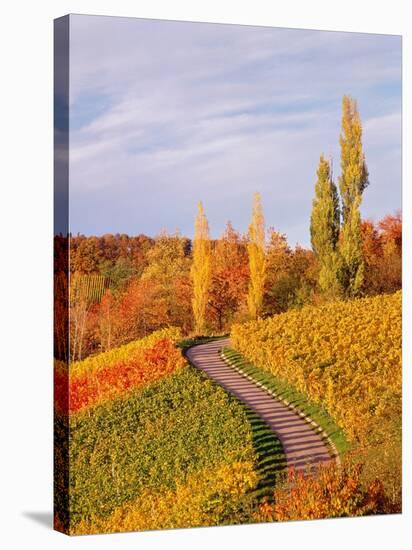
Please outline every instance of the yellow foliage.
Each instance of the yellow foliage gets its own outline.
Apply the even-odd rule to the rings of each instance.
[[[105,352],[87,358],[81,361],[72,362],[70,365],[70,375],[76,376],[90,372],[94,372],[99,369],[124,361],[128,361],[135,352],[145,349],[150,349],[159,341],[167,339],[176,342],[182,338],[181,332],[180,328],[174,327],[167,328],[158,330],[145,337]]]
[[[365,161],[365,157],[362,145],[362,126],[356,100],[348,96],[344,96],[342,102],[342,129],[340,137],[341,155],[341,168],[342,172],[339,178],[339,185],[341,193],[343,205],[343,217],[345,223],[346,215],[356,197],[361,196],[365,188],[368,184],[368,172]]]
[[[262,307],[266,272],[265,241],[265,229],[263,212],[259,193],[255,193],[253,207],[252,218],[248,234],[249,238],[248,249],[250,279],[248,297],[248,305],[250,316],[254,319],[260,316]]]
[[[211,244],[210,244],[208,223],[204,211],[202,203],[199,201],[198,209],[198,213],[195,224],[195,233],[193,243],[193,261],[191,270],[191,274],[193,285],[193,295],[192,304],[195,323],[195,330],[197,334],[203,334],[204,328],[205,316],[211,277]]]
[[[137,499],[117,509],[109,517],[103,517],[96,514],[91,521],[82,521],[75,526],[73,534],[82,534],[105,533],[127,531],[191,527],[221,524],[228,507],[228,502],[237,501],[249,490],[255,486],[258,480],[252,462],[237,462],[230,465],[225,465],[213,470],[205,470],[199,474],[188,477],[185,482],[178,482],[175,488],[158,492],[148,489]]]
[[[390,413],[390,420],[396,422],[401,417],[401,292],[391,295],[384,295],[344,302],[335,302],[318,307],[308,306],[300,310],[295,310],[264,320],[253,321],[242,325],[233,325],[231,335],[232,345],[258,367],[268,370],[274,375],[286,381],[311,398],[314,402],[322,404],[334,419],[342,426],[350,440],[362,443],[384,439],[388,434],[384,432],[387,418]]]

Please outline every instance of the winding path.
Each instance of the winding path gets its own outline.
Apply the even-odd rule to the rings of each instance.
[[[186,354],[191,363],[204,372],[212,379],[256,412],[270,427],[276,434],[281,442],[285,453],[288,466],[292,466],[297,470],[305,468],[309,464],[316,464],[331,461],[332,457],[326,445],[320,436],[310,426],[307,422],[291,410],[283,403],[233,369],[222,360],[219,354],[220,350],[230,344],[229,338],[191,347],[187,350]]]

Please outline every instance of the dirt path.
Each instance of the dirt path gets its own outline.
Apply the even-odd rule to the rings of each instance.
[[[302,469],[308,464],[315,464],[332,460],[329,450],[319,435],[312,430],[308,423],[292,411],[288,407],[226,364],[218,355],[221,349],[230,345],[230,340],[224,339],[192,347],[187,352],[188,359],[198,368],[202,370],[212,379],[260,415],[278,436],[283,446],[288,466],[292,466],[296,469]]]

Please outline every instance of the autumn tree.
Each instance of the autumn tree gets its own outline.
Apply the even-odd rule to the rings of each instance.
[[[294,289],[294,284],[290,277],[290,269],[291,265],[292,251],[287,242],[286,235],[280,233],[271,228],[268,230],[268,243],[266,261],[265,293],[264,300],[264,307],[265,313],[269,314],[280,313],[288,308],[290,297]]]
[[[103,297],[98,309],[96,331],[100,346],[100,351],[104,352],[109,350],[113,347],[118,344],[117,337],[117,329],[119,324],[116,315],[117,310],[115,298],[110,290],[108,290]]]
[[[161,286],[154,279],[144,278],[133,280],[126,292],[124,292],[120,297],[116,311],[117,339],[116,345],[122,344],[149,334],[154,331],[166,326],[170,324],[167,297],[163,294]]]
[[[364,289],[364,293],[372,295],[389,292],[393,292],[400,289],[402,285],[402,220],[399,212],[394,215],[388,215],[376,224],[369,220],[362,221],[362,231],[363,251],[365,266]]]
[[[264,313],[270,315],[279,313],[294,307],[300,307],[312,301],[312,295],[317,284],[318,274],[317,264],[313,252],[298,245],[293,249],[289,246],[285,235],[270,228],[266,258],[266,278],[264,302]]]
[[[363,285],[364,271],[364,265],[362,248],[360,206],[364,189],[369,184],[368,175],[362,144],[362,126],[356,101],[348,96],[344,96],[342,106],[342,126],[340,138],[341,154],[341,175],[339,179],[339,186],[342,202],[342,209],[343,223],[340,241],[340,252],[342,260],[341,281],[346,297],[354,297],[360,294]]]
[[[190,279],[190,245],[189,240],[183,237],[177,232],[173,234],[162,232],[155,240],[155,245],[146,253],[147,266],[144,270],[141,279],[150,281],[158,287],[158,296],[166,306],[165,323],[180,326],[187,332],[191,326]],[[152,308],[156,308],[155,302]]]
[[[125,234],[106,234],[99,237],[82,235],[70,236],[70,271],[84,273],[99,273],[107,277],[107,272],[113,268],[117,271],[116,264],[121,266],[130,265],[133,275],[140,276],[147,264],[146,256],[148,251],[154,246],[154,239],[142,234],[135,236],[129,236]]]
[[[105,351],[148,335],[154,331],[170,325],[170,313],[168,309],[168,304],[160,286],[152,279],[134,278],[126,288],[119,292],[107,291],[100,304],[97,312],[96,331],[99,342],[100,351]]]
[[[76,272],[70,276],[69,293],[69,303],[70,355],[72,360],[80,360],[86,356],[91,350],[87,343],[90,338],[90,315],[94,307],[102,298],[104,294],[106,282],[104,277],[100,275],[86,274]]]
[[[315,291],[317,287],[318,275],[318,265],[314,254],[312,250],[301,247],[300,245],[296,245],[291,257],[290,276],[295,286],[294,292],[289,303],[290,307],[301,307],[309,303],[313,303]]]
[[[71,237],[70,240],[70,270],[74,272],[86,274],[94,273],[98,272],[98,267],[102,257],[102,253],[100,243],[98,237],[90,237],[78,236],[75,242]]]
[[[319,286],[322,293],[331,297],[338,297],[341,293],[341,288],[339,280],[340,260],[338,246],[340,222],[339,199],[336,187],[332,179],[331,168],[329,163],[321,154],[317,174],[317,181],[315,185],[315,197],[312,204],[312,210],[310,224],[310,231],[312,248],[319,263]]]
[[[364,294],[375,295],[381,293],[381,275],[380,277],[382,254],[382,243],[380,234],[376,226],[372,220],[367,219],[362,221],[361,226],[362,236],[363,254],[365,269],[364,273],[363,290]]]
[[[346,296],[352,298],[360,295],[363,287],[365,266],[364,263],[362,237],[361,219],[359,207],[361,199],[359,194],[347,214],[347,218],[342,226],[339,250],[342,260],[341,276],[340,279]]]
[[[135,270],[136,270],[137,276],[141,275],[147,265],[147,256],[148,252],[154,245],[155,240],[145,235],[138,235],[138,236],[131,238],[126,242],[122,241],[121,246],[120,253],[124,256],[130,256],[133,265]]]
[[[398,252],[401,253],[402,247],[402,219],[401,212],[397,211],[394,215],[388,215],[383,218],[378,224],[380,234],[384,245],[389,242],[393,242]]]
[[[191,275],[193,291],[192,306],[195,324],[195,330],[197,334],[203,333],[205,328],[205,322],[206,310],[209,294],[211,275],[211,245],[209,237],[209,229],[207,219],[205,215],[202,202],[198,202],[198,212],[195,223],[195,230],[193,244]]]
[[[248,272],[248,261],[246,243],[244,238],[235,230],[229,221],[223,234],[214,244],[211,283],[209,295],[209,302],[210,307],[208,313],[211,323],[215,325],[218,331],[222,331],[234,317],[240,306],[246,303]]]
[[[341,156],[341,175],[339,179],[339,186],[342,202],[343,223],[350,217],[350,210],[355,201],[357,196],[362,196],[364,190],[369,184],[369,176],[362,145],[362,126],[358,110],[357,103],[352,97],[344,95],[342,103],[342,125],[340,138]]]
[[[248,297],[248,305],[250,316],[254,319],[260,317],[262,310],[264,291],[266,270],[265,245],[265,224],[260,195],[259,193],[255,193],[252,213],[252,217],[248,232],[249,241],[248,244],[248,252],[250,279]]]

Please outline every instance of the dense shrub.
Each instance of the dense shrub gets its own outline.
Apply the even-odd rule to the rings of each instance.
[[[343,468],[338,468],[334,462],[326,466],[321,466],[309,475],[302,471],[297,472],[291,469],[287,482],[275,489],[273,496],[273,502],[266,502],[260,505],[255,518],[260,521],[279,521],[347,517],[376,514],[382,513],[387,510],[386,500],[382,482],[376,481],[366,486],[362,482],[361,476],[362,464],[345,464]]]

